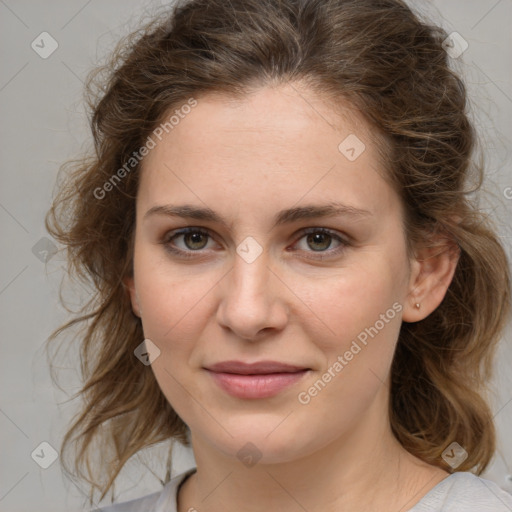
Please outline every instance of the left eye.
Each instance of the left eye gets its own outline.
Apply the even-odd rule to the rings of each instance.
[[[329,249],[334,239],[339,245],[343,245],[343,240],[337,235],[328,230],[320,228],[316,228],[306,232],[301,238],[300,240],[305,239],[307,246],[315,252],[324,252]]]

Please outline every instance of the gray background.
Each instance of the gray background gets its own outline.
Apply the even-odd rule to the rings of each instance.
[[[89,70],[112,48],[115,40],[138,26],[142,16],[148,16],[164,3],[130,0],[48,1],[0,0],[2,63],[0,71],[1,152],[0,224],[2,244],[2,265],[0,271],[0,309],[2,346],[0,400],[0,426],[2,445],[0,480],[0,511],[21,512],[37,510],[57,512],[84,510],[84,488],[63,478],[58,460],[44,470],[34,460],[49,460],[50,449],[38,446],[45,441],[58,450],[66,424],[76,411],[76,405],[65,400],[78,389],[77,356],[71,349],[61,372],[62,391],[51,384],[43,345],[50,332],[67,318],[66,311],[57,303],[60,279],[65,277],[65,262],[61,254],[52,255],[52,243],[44,227],[44,216],[49,206],[59,165],[88,147],[89,136],[82,99],[83,80]],[[452,59],[455,68],[465,75],[473,104],[472,116],[480,128],[483,148],[488,162],[487,193],[482,199],[482,207],[491,211],[510,256],[510,213],[512,209],[512,179],[510,153],[512,134],[512,43],[511,38],[512,0],[422,0],[409,3],[452,32],[459,32],[470,45],[460,58]],[[512,347],[510,325],[498,353],[492,406],[499,431],[499,449],[492,466],[484,475],[512,493]],[[160,489],[160,482],[148,471],[137,471],[137,457],[124,471],[116,490],[120,500],[127,500]],[[48,32],[58,45],[57,50],[44,60],[30,45],[42,32]],[[68,282],[66,297],[70,307],[77,306],[86,292],[75,284]],[[191,452],[178,450],[173,475],[194,464]],[[153,458],[163,451],[161,446],[145,452],[143,462]],[[45,39],[41,53],[51,48],[49,39]],[[163,463],[151,466],[158,472]],[[49,260],[45,269],[44,254]]]

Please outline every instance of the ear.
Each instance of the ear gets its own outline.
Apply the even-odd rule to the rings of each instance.
[[[435,237],[429,246],[417,249],[415,257],[412,262],[408,298],[404,306],[403,320],[407,322],[416,322],[422,320],[432,313],[441,303],[453,278],[460,255],[460,249],[454,241],[444,236]]]
[[[124,285],[127,290],[129,294],[134,314],[140,318],[142,313],[137,295],[135,288],[134,277],[125,277],[123,280]]]

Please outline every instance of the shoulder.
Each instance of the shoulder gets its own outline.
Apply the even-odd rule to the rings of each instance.
[[[512,495],[503,490],[495,483],[468,472],[455,472],[443,480],[427,493],[409,512],[512,512]]]
[[[185,479],[197,469],[193,468],[179,474],[166,483],[162,490],[147,495],[133,500],[117,503],[92,510],[91,512],[157,512],[176,512],[176,502],[178,488]]]

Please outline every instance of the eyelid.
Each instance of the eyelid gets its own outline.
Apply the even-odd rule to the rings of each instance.
[[[208,236],[210,239],[215,240],[217,239],[216,234],[210,229],[205,227],[199,226],[185,226],[187,227],[177,228],[167,231],[162,235],[161,239],[163,244],[170,242],[173,238],[191,233],[200,233]]]
[[[346,234],[333,229],[328,228],[319,226],[317,227],[310,227],[301,229],[298,233],[301,237],[307,234],[321,232],[329,235],[337,239],[341,242],[347,243],[351,243],[351,238]]]

